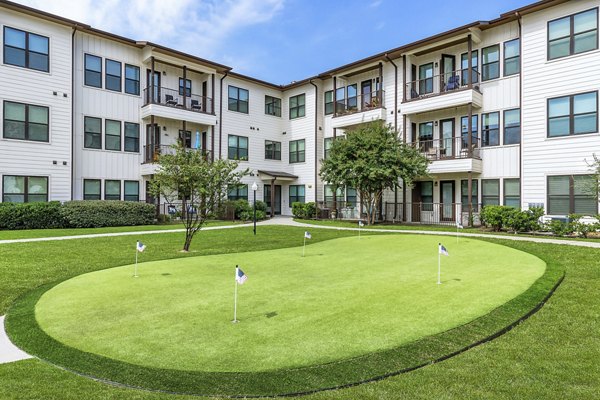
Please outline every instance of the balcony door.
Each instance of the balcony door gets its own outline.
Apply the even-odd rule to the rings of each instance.
[[[433,93],[433,84],[434,68],[433,63],[429,63],[424,65],[419,66],[419,95],[430,94],[428,93]]]
[[[145,162],[152,162],[156,161],[160,152],[160,127],[156,124],[152,125],[147,123],[146,128],[146,135],[145,158]]]
[[[455,194],[455,181],[441,181],[440,184],[441,213],[441,220],[446,221],[455,221],[455,208],[454,204]]]
[[[453,119],[440,120],[440,154],[442,158],[453,158],[455,155],[454,142],[455,120]]]
[[[372,80],[368,80],[364,81],[361,83],[362,109],[366,108],[367,107],[371,104],[372,88]]]
[[[147,103],[160,103],[161,76],[161,74],[158,70],[154,72],[154,89],[152,95],[150,88],[152,84],[150,77],[152,73],[152,71],[148,69],[146,78],[148,83],[148,89],[146,96],[152,96],[151,98],[147,98]]]
[[[455,56],[451,55],[447,55],[443,54],[441,60],[441,75],[440,77],[441,83],[440,87],[444,90],[453,90],[458,89],[458,83],[455,78],[456,64],[456,60]]]

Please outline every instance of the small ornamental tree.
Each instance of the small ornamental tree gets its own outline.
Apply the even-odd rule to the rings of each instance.
[[[163,196],[170,204],[180,199],[182,206],[182,221],[186,230],[186,236],[183,251],[189,251],[190,245],[195,234],[201,229],[210,213],[217,209],[218,204],[226,195],[227,186],[239,184],[240,180],[248,171],[235,171],[239,164],[235,161],[218,159],[212,162],[203,151],[185,148],[180,144],[170,146],[174,151],[170,154],[161,154],[158,160],[158,168],[150,184],[150,193],[155,196]]]
[[[332,185],[335,191],[338,187],[346,186],[355,188],[359,194],[362,202],[366,206],[367,224],[374,224],[377,213],[379,203],[385,189],[394,189],[401,178],[406,186],[412,186],[414,178],[428,176],[427,170],[428,160],[417,149],[401,142],[398,138],[396,132],[379,121],[361,126],[356,129],[347,131],[345,136],[333,141],[327,159],[323,160],[320,176],[325,181]]]

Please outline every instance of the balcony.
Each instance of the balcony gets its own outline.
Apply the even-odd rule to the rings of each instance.
[[[156,164],[158,161],[160,156],[166,154],[175,154],[175,149],[170,145],[157,145],[151,144],[143,146],[143,162],[141,170],[141,175],[149,175],[155,173],[157,165]],[[200,151],[204,155],[205,159],[211,159],[211,152],[208,150],[188,148],[187,151]]]
[[[402,107],[405,114],[414,114],[442,109],[462,106],[466,106],[470,103],[477,108],[481,108],[483,101],[483,97],[479,85],[480,79],[478,71],[472,71],[471,73],[473,84],[469,82],[468,68],[454,72],[446,73],[429,77],[406,83],[404,86],[404,96],[405,100]]]
[[[152,115],[165,118],[181,120],[207,125],[215,125],[216,121],[214,110],[213,99],[203,96],[193,94],[185,96],[177,90],[161,87],[155,87],[153,91],[152,88],[145,88],[143,92],[144,104],[142,110],[141,117],[145,118]]]
[[[363,94],[336,101],[335,111],[332,120],[332,128],[341,128],[348,127],[377,120],[385,120],[385,107],[384,109],[385,94],[385,90],[379,90],[367,94]]]
[[[481,173],[483,169],[480,150],[481,146],[480,138],[472,137],[470,147],[466,137],[454,137],[452,138],[429,140],[422,140],[416,143],[411,143],[412,146],[417,147],[424,156],[431,162],[428,169],[431,174],[454,173],[468,172]]]

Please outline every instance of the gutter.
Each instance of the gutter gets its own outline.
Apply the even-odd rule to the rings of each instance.
[[[223,123],[222,125],[223,117],[223,83],[224,79],[228,76],[229,71],[225,71],[224,75],[220,80],[220,94],[219,117],[219,159],[223,158],[222,157],[222,129]],[[213,142],[213,147],[214,145],[214,140]],[[213,155],[214,153],[214,148],[213,150]]]
[[[74,99],[75,91],[75,45],[74,38],[77,31],[77,25],[74,25],[71,40],[71,48],[72,52],[71,69],[72,76],[71,77],[71,94],[70,98],[71,102],[71,164],[71,193],[70,197],[72,202],[74,200],[75,182],[74,156],[75,152],[75,109],[74,111],[75,103]]]
[[[523,172],[522,174],[523,166],[523,133],[523,122],[522,99],[522,84],[523,68],[522,35],[521,15],[519,11],[515,11],[515,16],[517,17],[518,29],[519,47],[520,61],[519,84],[519,109],[520,113],[521,135],[521,139],[519,147],[519,173],[520,191],[521,205],[523,200]]]
[[[317,191],[318,175],[317,169],[318,163],[318,156],[317,152],[318,146],[317,147],[318,141],[318,88],[316,84],[310,78],[309,82],[315,89],[315,107],[314,130],[314,188],[314,194],[315,192],[314,199],[315,203],[317,203],[317,197],[318,189]]]
[[[398,67],[388,55],[386,52],[385,57],[394,67],[394,129],[396,132],[396,137],[398,133]],[[396,184],[394,188],[394,216],[393,218],[395,222],[397,218],[398,200],[398,184]],[[404,181],[403,186],[404,188]]]

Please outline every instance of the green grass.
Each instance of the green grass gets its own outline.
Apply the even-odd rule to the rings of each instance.
[[[504,399],[596,399],[600,388],[600,314],[600,296],[596,295],[600,278],[600,262],[597,249],[485,239],[534,254],[547,262],[549,268],[566,268],[565,280],[543,308],[527,320],[499,338],[442,362],[412,372],[351,388],[325,392],[304,397],[308,399]],[[114,240],[101,239],[0,246],[0,304],[9,304],[16,294],[21,294],[42,283],[60,280],[85,272],[110,266],[129,264],[131,257],[131,238],[109,238]],[[76,375],[36,360],[0,365],[0,399],[37,399],[78,400],[83,398],[104,399],[190,399],[198,397],[176,396],[111,386]],[[203,232],[193,247],[200,250],[198,254],[214,254],[235,251],[286,247],[298,244],[304,229],[263,227],[261,242],[253,242],[245,227],[220,237],[214,232]],[[151,259],[163,259],[183,256],[175,250],[181,246],[181,236],[169,234],[144,236],[145,243],[152,241],[154,246],[143,253]],[[315,234],[319,229],[310,229],[315,238],[312,242],[349,235],[345,232],[331,231]],[[82,246],[91,242],[91,248]]]
[[[204,371],[260,371],[322,364],[394,347],[462,325],[500,306],[529,288],[545,272],[545,263],[533,256],[501,246],[468,239],[448,245],[453,256],[444,259],[443,285],[437,286],[437,237],[392,235],[345,238],[319,243],[309,247],[307,257],[301,257],[301,248],[293,248],[162,261],[140,264],[140,278],[132,278],[133,266],[127,266],[83,275],[62,283],[45,293],[36,306],[36,317],[41,328],[53,338],[71,347],[130,363],[152,367]],[[251,278],[248,284],[239,287],[239,324],[232,324],[233,266],[240,263]]]
[[[174,222],[174,223],[150,225],[113,227],[91,228],[48,229],[14,230],[0,230],[0,240],[8,240],[51,237],[56,237],[80,235],[95,234],[146,231],[171,230],[184,229],[182,222]],[[208,221],[205,226],[209,227],[242,224],[238,221],[234,222],[230,221]]]

